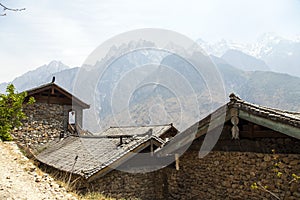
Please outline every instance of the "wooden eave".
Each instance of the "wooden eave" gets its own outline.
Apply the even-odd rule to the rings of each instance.
[[[43,94],[41,93],[46,92],[50,97],[50,95],[54,95],[55,91],[57,91],[63,95],[72,102],[76,105],[77,105],[83,108],[83,109],[87,109],[91,107],[90,106],[79,99],[64,89],[60,87],[54,83],[48,83],[50,84],[43,85],[39,87],[29,90],[25,91],[27,92],[27,96],[33,96],[39,94]]]
[[[287,135],[295,138],[300,139],[300,129],[296,127],[292,126],[288,124],[272,120],[272,119],[256,115],[250,112],[246,112],[246,111],[240,109],[239,112],[239,118],[243,119],[256,124],[266,127],[270,129]]]

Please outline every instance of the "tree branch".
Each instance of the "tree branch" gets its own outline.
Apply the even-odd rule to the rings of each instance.
[[[4,5],[1,3],[0,4],[0,5],[3,9],[4,12],[7,10],[10,11],[12,11],[16,12],[25,10],[27,8],[14,9],[16,8],[9,8]],[[4,13],[2,14],[0,14],[0,16],[6,16],[6,13]]]
[[[257,183],[261,188],[262,189],[270,194],[277,199],[280,200],[280,198],[275,194],[268,190],[264,187],[263,187],[261,183],[257,182],[259,183]]]

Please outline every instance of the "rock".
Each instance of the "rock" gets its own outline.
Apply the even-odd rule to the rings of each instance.
[[[72,199],[74,197],[70,194],[67,194],[66,197],[68,199]]]
[[[35,181],[36,182],[41,182],[41,179],[40,178],[36,178]]]
[[[261,153],[257,153],[256,156],[259,158],[263,158],[264,156],[265,155]]]
[[[217,165],[215,166],[219,165],[219,161],[214,161],[214,165]]]
[[[51,183],[51,185],[50,186],[55,189],[58,189],[60,186],[59,185],[55,183]]]
[[[295,197],[300,198],[300,193],[298,192],[294,192],[293,195]]]
[[[282,157],[282,161],[287,164],[289,163],[289,158],[288,157],[284,157],[283,159]]]
[[[228,181],[223,181],[222,184],[223,186],[229,188],[231,185],[232,184]]]
[[[250,175],[254,177],[256,176],[255,172],[250,172]]]
[[[297,192],[298,188],[298,184],[294,182],[293,182],[290,187],[290,190],[292,193]]]
[[[294,166],[298,164],[300,162],[297,160],[292,160],[289,164],[292,166]]]
[[[272,159],[273,158],[269,155],[265,155],[263,159],[265,160],[263,161],[270,162]]]
[[[286,167],[286,165],[282,163],[281,163],[277,166],[281,169],[285,169]]]
[[[34,178],[35,182],[41,182],[41,177],[37,176],[36,178],[35,176],[35,180]]]
[[[266,168],[268,165],[268,163],[266,162],[262,162],[261,165],[261,167]]]
[[[36,169],[36,167],[34,166],[32,167],[30,167],[29,170],[30,172],[34,172]]]

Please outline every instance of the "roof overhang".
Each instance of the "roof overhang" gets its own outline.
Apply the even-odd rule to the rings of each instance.
[[[26,92],[28,97],[33,96],[44,91],[48,91],[49,90],[53,91],[56,90],[67,97],[70,101],[72,105],[78,106],[84,108],[82,109],[86,109],[90,108],[90,105],[87,104],[82,101],[78,98],[73,95],[66,90],[54,83],[47,83],[49,84],[42,85],[36,88],[35,88],[25,91]]]
[[[273,120],[269,118],[262,117],[258,115],[253,114],[240,109],[238,114],[239,118],[243,119],[256,124],[266,127],[270,129],[287,135],[295,138],[300,139],[300,129],[296,127],[285,123],[281,123],[277,121]]]

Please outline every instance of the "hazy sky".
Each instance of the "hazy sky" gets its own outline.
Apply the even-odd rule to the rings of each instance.
[[[60,60],[71,67],[80,66],[91,52],[104,41],[111,37],[123,32],[139,28],[163,28],[179,32],[193,39],[201,38],[206,41],[215,41],[223,38],[243,42],[253,42],[257,37],[266,32],[274,32],[284,37],[293,37],[300,34],[300,0],[150,0],[51,0],[0,0],[4,4],[9,7],[26,7],[26,11],[16,13],[7,11],[7,16],[0,18],[0,63],[1,67],[0,82],[10,81],[15,77],[44,64],[48,63],[52,60]]]

